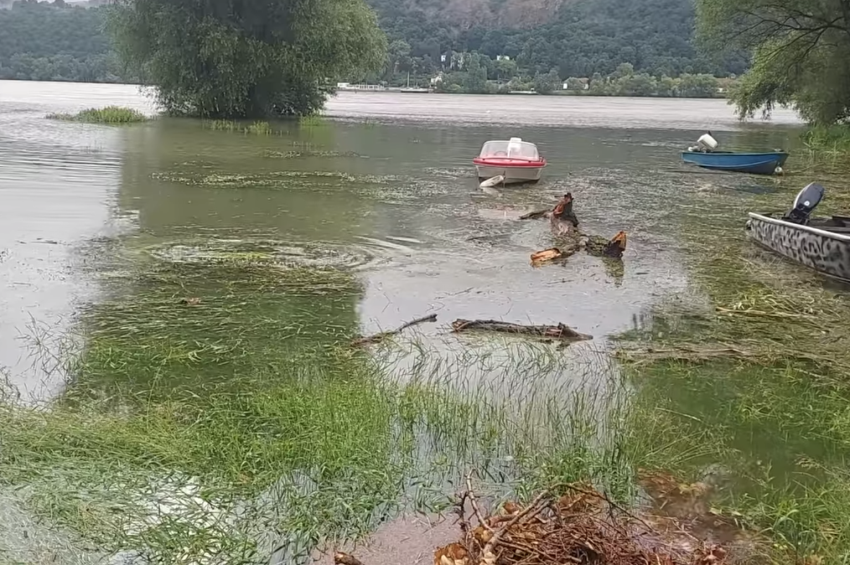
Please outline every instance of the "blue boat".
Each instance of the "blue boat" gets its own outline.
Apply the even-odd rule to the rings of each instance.
[[[778,151],[762,153],[720,152],[685,151],[681,154],[684,161],[707,169],[765,175],[773,175],[778,167],[782,167],[788,158],[788,153]]]

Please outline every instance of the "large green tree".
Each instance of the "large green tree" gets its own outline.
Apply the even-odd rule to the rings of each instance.
[[[321,108],[336,78],[380,69],[385,62],[386,39],[378,27],[375,15],[361,0],[122,0],[115,9],[110,25],[120,57],[148,84],[156,86],[159,101],[170,113],[210,117],[250,117],[309,114]]]
[[[741,117],[751,117],[758,111],[769,113],[777,105],[792,105],[809,123],[830,124],[846,120],[850,115],[850,0],[698,0],[698,26],[702,37],[710,48],[719,49],[731,47],[745,48],[753,53],[752,67],[745,75],[732,97]]]

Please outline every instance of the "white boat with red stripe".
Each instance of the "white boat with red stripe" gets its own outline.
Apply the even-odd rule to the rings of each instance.
[[[502,175],[504,184],[533,183],[540,180],[546,161],[539,153],[535,144],[524,141],[520,138],[512,138],[508,140],[491,140],[484,144],[478,157],[473,160],[478,172],[479,181],[484,181]]]

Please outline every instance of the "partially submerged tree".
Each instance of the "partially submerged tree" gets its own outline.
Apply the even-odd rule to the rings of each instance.
[[[121,0],[112,13],[111,27],[119,53],[127,65],[138,72],[144,82],[156,86],[159,101],[170,113],[208,117],[253,117],[307,114],[320,110],[337,76],[380,69],[385,61],[386,39],[378,27],[375,15],[361,0]]]
[[[745,48],[753,53],[752,67],[744,76],[731,96],[741,118],[752,117],[759,109],[768,115],[776,105],[793,105],[807,121],[817,124],[830,124],[846,120],[850,115],[850,0],[698,0],[698,29],[707,46],[719,50],[730,48]]]

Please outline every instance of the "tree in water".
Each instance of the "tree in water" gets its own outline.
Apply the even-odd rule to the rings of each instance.
[[[148,84],[155,86],[158,100],[168,112],[179,115],[237,118],[311,114],[322,107],[336,77],[380,70],[386,62],[386,39],[378,27],[374,13],[360,0],[121,0],[111,13],[110,26],[121,59]]]
[[[736,104],[740,118],[752,117],[761,109],[767,116],[776,105],[790,105],[795,107],[805,119],[812,123],[826,125],[846,120],[850,115],[850,0],[698,0],[698,27],[701,37],[709,47],[720,49],[732,47],[748,49],[753,53],[753,64],[730,99]]]

